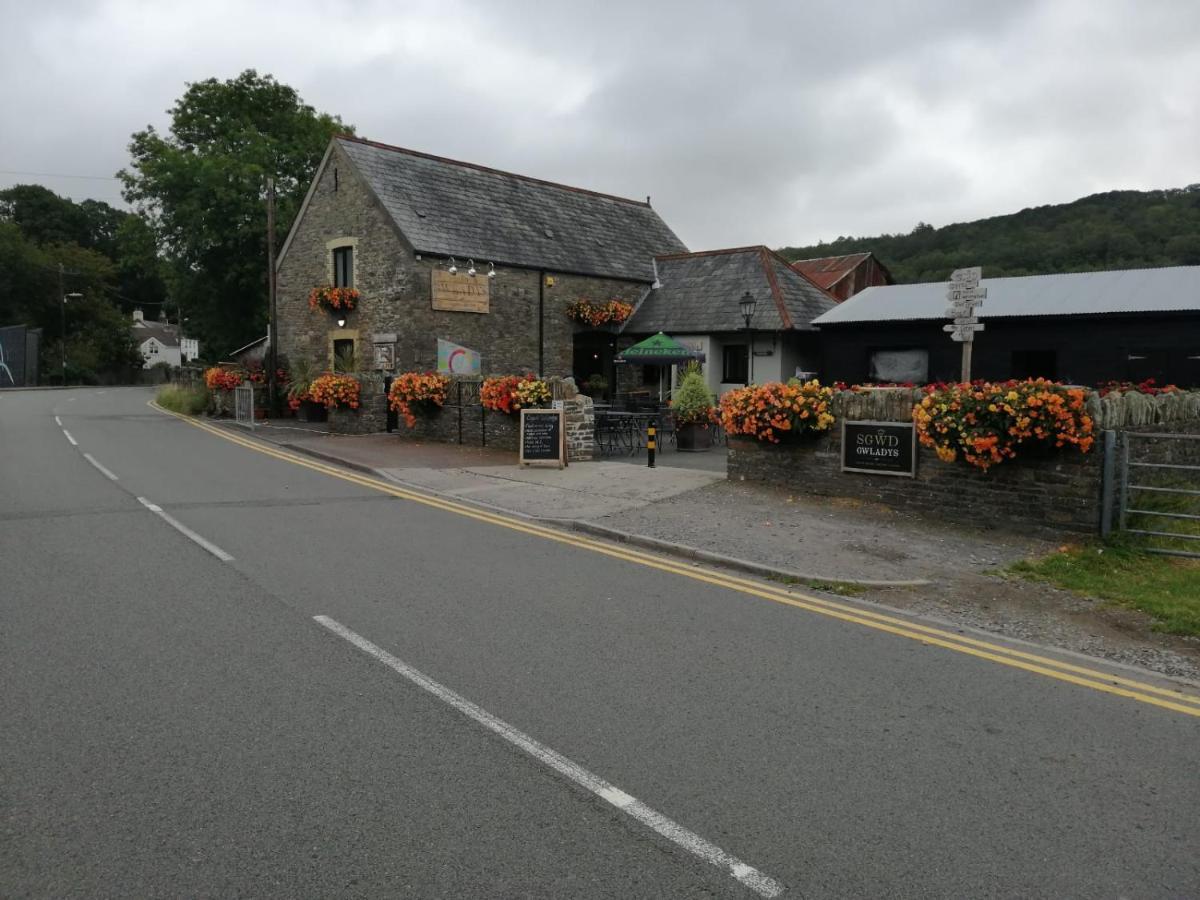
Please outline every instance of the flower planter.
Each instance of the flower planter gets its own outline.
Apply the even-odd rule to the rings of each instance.
[[[676,446],[679,451],[688,452],[701,452],[711,449],[713,442],[713,430],[709,425],[695,423],[677,425],[676,432]]]
[[[317,423],[326,422],[328,418],[328,411],[324,405],[310,400],[306,400],[302,402],[298,411],[298,418],[302,421],[310,423]]]

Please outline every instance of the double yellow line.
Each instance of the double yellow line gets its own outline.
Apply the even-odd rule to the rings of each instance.
[[[1200,696],[1143,682],[1045,656],[935,628],[908,619],[778,588],[756,581],[679,562],[435,497],[404,489],[392,483],[303,457],[151,404],[156,409],[220,438],[268,456],[402,499],[479,521],[601,554],[745,594],[1001,664],[1090,689],[1122,697],[1200,718]]]

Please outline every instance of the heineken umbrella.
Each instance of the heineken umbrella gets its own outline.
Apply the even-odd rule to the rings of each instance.
[[[686,347],[671,337],[661,332],[628,348],[616,356],[617,362],[632,362],[650,365],[676,365],[692,360],[704,361],[704,353]]]
[[[681,364],[691,360],[704,361],[705,357],[703,352],[688,348],[669,336],[661,332],[628,348],[615,357],[617,363],[638,363],[646,365],[668,366]],[[662,375],[660,371],[659,400],[663,398]]]

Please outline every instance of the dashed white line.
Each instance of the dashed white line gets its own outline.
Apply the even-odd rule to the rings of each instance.
[[[78,443],[69,432],[64,427],[63,432],[70,443],[74,446],[78,446]]]
[[[149,510],[157,515],[185,536],[219,559],[225,562],[233,561],[234,557],[223,550],[165,512],[160,507],[143,497],[137,497],[138,501]]]
[[[55,415],[54,418],[55,423],[61,428],[62,427],[62,423],[61,418],[57,415]]]
[[[84,452],[83,455],[91,464],[110,480],[115,481],[119,480],[118,476],[102,464],[89,453]]]
[[[744,885],[764,897],[773,898],[783,893],[783,885],[633,797],[571,760],[523,733],[329,617],[319,614],[314,620],[479,724],[523,750],[544,764],[617,808],[700,859],[724,870]]]

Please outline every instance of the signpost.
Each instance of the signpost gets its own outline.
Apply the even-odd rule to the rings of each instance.
[[[948,283],[946,315],[953,321],[943,327],[953,340],[962,344],[962,358],[961,381],[965,383],[971,380],[972,351],[975,333],[985,329],[975,312],[987,295],[987,289],[980,287],[981,266],[954,270]]]
[[[869,421],[844,421],[842,427],[842,471],[909,477],[915,477],[917,456],[915,427],[910,423]]]
[[[552,464],[561,469],[566,465],[566,452],[564,412],[562,409],[521,409],[520,414],[519,459],[520,465],[541,464]]]

